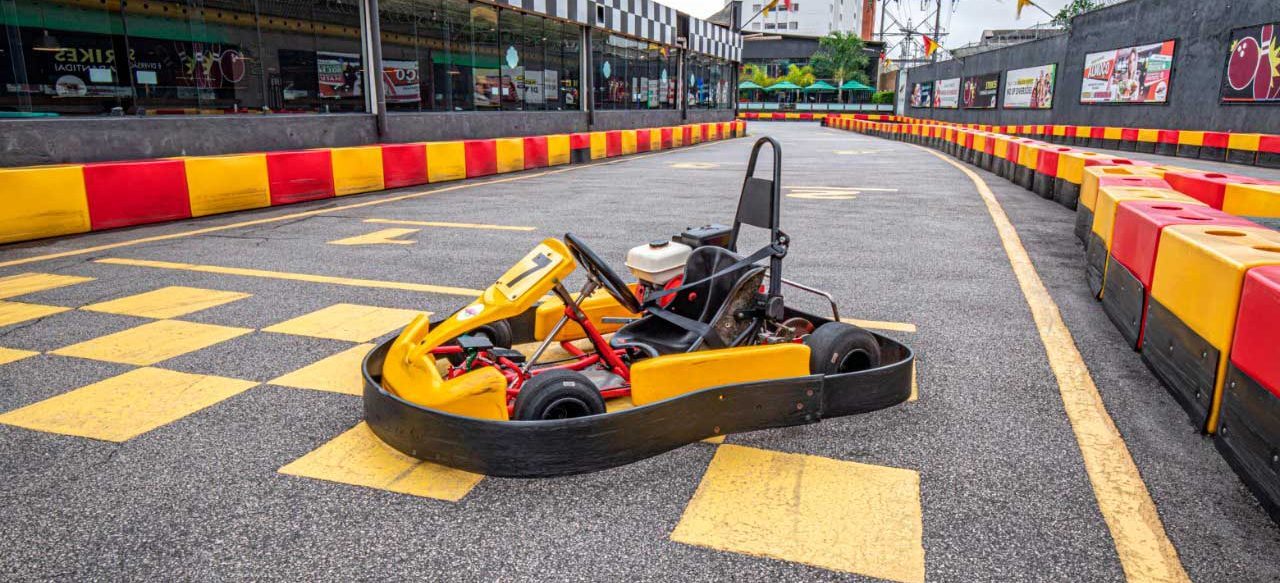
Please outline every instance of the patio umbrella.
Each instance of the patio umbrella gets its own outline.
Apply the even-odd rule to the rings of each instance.
[[[815,93],[836,92],[837,90],[835,87],[823,81],[819,80],[801,90],[805,93]],[[821,99],[817,100],[820,104]]]
[[[767,92],[770,92],[780,90],[794,90],[798,91],[802,88],[793,83],[787,81],[783,81],[769,86],[763,89]]]
[[[856,91],[874,91],[874,88],[871,87],[852,79],[847,81],[840,86],[841,91],[847,90]]]

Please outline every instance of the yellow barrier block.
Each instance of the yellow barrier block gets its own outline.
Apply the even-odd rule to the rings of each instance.
[[[637,134],[635,130],[623,130],[621,133],[621,153],[624,155],[635,154],[637,149]]]
[[[464,179],[466,178],[465,153],[465,144],[459,140],[451,142],[431,142],[426,144],[427,154],[428,180],[432,183]]]
[[[1199,147],[1203,145],[1204,131],[1191,131],[1179,130],[1177,141],[1178,145],[1195,146]]]
[[[1104,127],[1104,132],[1103,139],[1110,140],[1122,140],[1122,128],[1112,127]]]
[[[524,140],[520,138],[496,139],[497,173],[503,173],[516,172],[524,169]]]
[[[358,147],[330,148],[332,164],[335,194],[339,196],[380,190],[384,190],[384,178],[382,162],[382,149],[378,146],[362,146]]]
[[[1239,299],[1245,272],[1256,266],[1280,263],[1280,233],[1266,228],[1225,227],[1218,225],[1171,225],[1162,230],[1151,292],[1154,298],[1213,346],[1228,351],[1233,336]]]
[[[67,165],[0,169],[0,243],[86,232],[91,230],[82,167]]]
[[[690,134],[691,138],[690,140],[690,144],[697,144],[703,142],[703,132],[701,126],[696,124],[690,126]]]
[[[984,152],[987,139],[987,135],[982,133],[978,133],[974,135],[973,144],[973,150],[980,152]]]
[[[592,160],[607,158],[607,137],[606,132],[590,132],[590,154]]]
[[[1033,171],[1036,170],[1040,151],[1044,149],[1046,145],[1041,143],[1024,143],[1019,149],[1019,157],[1018,164]]]
[[[1076,137],[1083,137],[1087,138],[1091,136],[1092,126],[1076,126]]]
[[[1083,175],[1088,161],[1109,158],[1109,156],[1099,153],[1073,150],[1060,153],[1058,161],[1057,177],[1073,184],[1082,185]]]
[[[569,164],[571,159],[570,136],[565,134],[547,136],[547,144],[548,166],[553,166]]]
[[[649,131],[649,151],[658,151],[662,149],[661,130],[660,128],[651,128]]]
[[[1159,130],[1151,129],[1139,129],[1138,134],[1138,141],[1141,142],[1154,143],[1158,141]]]
[[[1207,206],[1198,200],[1172,189],[1145,187],[1125,187],[1108,185],[1100,187],[1094,211],[1094,219],[1092,231],[1103,240],[1106,249],[1110,251],[1116,213],[1121,202],[1132,200],[1165,200],[1186,205]]]
[[[996,136],[993,148],[993,155],[999,159],[1007,159],[1009,143],[1009,140],[1003,136]]]
[[[1084,168],[1080,194],[1079,203],[1086,208],[1093,210],[1097,199],[1100,178],[1105,177],[1125,176],[1138,177],[1163,177],[1163,172],[1147,167],[1139,167],[1127,165],[1119,166],[1096,166]]]
[[[783,115],[785,115],[785,119],[792,120],[798,120],[801,116],[797,113],[787,113]]]
[[[672,133],[672,147],[675,148],[681,147],[684,145],[683,140],[683,131],[681,126],[671,127]]]
[[[1230,214],[1251,217],[1280,218],[1280,185],[1262,185],[1228,184],[1226,188],[1222,210]]]
[[[1066,126],[1060,125],[1054,125],[1051,129],[1051,134],[1056,137],[1066,137]]]
[[[1232,150],[1252,151],[1255,152],[1259,150],[1262,134],[1250,134],[1230,133],[1228,140],[1228,148]]]
[[[247,209],[266,207],[270,205],[269,184],[265,154],[244,154],[238,155],[195,157],[184,158],[192,215],[196,217]]]

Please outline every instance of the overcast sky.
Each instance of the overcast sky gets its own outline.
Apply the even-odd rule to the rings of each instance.
[[[1025,9],[1021,21],[1015,18],[1016,0],[943,0],[943,12],[942,19],[945,30],[950,33],[943,41],[943,45],[948,48],[959,47],[978,40],[985,29],[1025,28],[1048,21],[1049,17],[1032,7]],[[722,8],[726,0],[659,0],[663,3],[698,17],[705,17]],[[921,9],[922,1],[932,5],[934,0],[898,0],[889,4],[890,13],[905,18],[912,16],[916,26],[927,15],[931,15],[932,8]],[[1036,0],[1036,3],[1051,13],[1055,13],[1070,0]],[[754,0],[746,0],[749,5]]]

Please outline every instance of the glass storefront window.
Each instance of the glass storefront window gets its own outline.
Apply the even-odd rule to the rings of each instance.
[[[728,109],[733,107],[732,72],[733,63],[707,55],[690,53],[686,60],[686,97],[689,109]]]
[[[674,109],[677,105],[675,94],[678,61],[675,51],[661,45],[628,38],[598,30],[592,30],[592,37],[596,108],[603,110],[638,109]]]
[[[131,115],[307,112],[348,112],[364,110],[364,69],[360,51],[359,8],[356,0],[333,0],[301,6],[270,0],[204,0],[129,2],[93,5],[71,0],[0,0],[0,114]]]

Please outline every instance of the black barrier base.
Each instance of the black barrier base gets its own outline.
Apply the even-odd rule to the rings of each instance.
[[[1006,176],[1007,170],[1006,164],[1007,160],[1000,158],[993,158],[992,165],[992,172],[998,176],[1003,178]]]
[[[1043,198],[1052,200],[1054,196],[1053,186],[1054,184],[1054,178],[1039,172],[1034,172],[1032,179],[1032,191]]]
[[[1122,151],[1131,152],[1136,152],[1138,142],[1134,141],[1124,140],[1118,140],[1118,150]]]
[[[1155,153],[1156,147],[1156,142],[1141,142],[1136,142],[1134,151],[1141,153]]]
[[[1074,146],[1080,147],[1084,148],[1090,146],[1090,138],[1088,137],[1076,136],[1072,142]]]
[[[1120,150],[1120,140],[1110,139],[1101,139],[1102,144],[1101,148],[1111,150]]]
[[[1020,186],[1028,190],[1032,190],[1034,185],[1034,180],[1035,172],[1029,168],[1020,164],[1016,167],[1015,174],[1015,182]]]
[[[1088,241],[1086,245],[1086,266],[1088,285],[1095,299],[1099,298],[1103,288],[1108,251],[1102,238],[1096,233],[1091,230],[1088,236]]]
[[[1240,150],[1228,150],[1227,161],[1230,163],[1244,165],[1256,165],[1258,154],[1257,152]]]
[[[1220,353],[1212,346],[1152,297],[1148,301],[1147,319],[1141,352],[1144,361],[1187,412],[1193,425],[1204,432],[1212,402]]]
[[[1219,161],[1226,161],[1226,149],[1224,148],[1201,146],[1198,158],[1201,159]]]
[[[1054,200],[1069,210],[1076,210],[1078,202],[1080,186],[1062,178],[1056,178],[1054,184]]]
[[[1280,153],[1262,152],[1258,152],[1257,165],[1266,168],[1280,168]]]
[[[1130,347],[1139,350],[1146,290],[1139,279],[1126,267],[1109,255],[1106,266],[1106,276],[1102,304],[1104,311],[1120,332]]]
[[[571,164],[581,164],[590,162],[591,158],[589,149],[576,149],[571,151]]]
[[[1221,416],[1215,446],[1251,490],[1274,520],[1280,523],[1280,398],[1268,391],[1253,379],[1233,365],[1229,365],[1225,382]]]
[[[1074,232],[1076,236],[1082,243],[1086,243],[1091,232],[1094,215],[1093,211],[1082,205],[1077,205],[1077,211]]]
[[[1094,138],[1092,137],[1088,139],[1087,146],[1094,149],[1101,149],[1105,148],[1105,144],[1103,138]]]
[[[527,478],[560,476],[598,471],[639,461],[712,436],[815,423],[824,419],[877,411],[906,401],[910,395],[914,357],[909,347],[877,334],[884,365],[867,371],[834,375],[815,375],[716,387],[617,412],[571,419],[540,421],[497,421],[458,416],[410,403],[386,392],[381,385],[383,361],[394,338],[379,345],[362,361],[364,416],[373,432],[388,445],[412,457],[489,476]],[[817,323],[825,320],[805,315]]]
[[[978,166],[987,171],[991,171],[993,166],[993,156],[989,153],[984,152],[979,155],[978,160]]]
[[[1177,157],[1192,158],[1199,158],[1201,149],[1200,146],[1184,145],[1179,144],[1177,148],[1176,155]]]
[[[1155,144],[1154,153],[1158,155],[1169,156],[1176,156],[1177,145],[1173,143],[1165,143],[1161,142]]]

